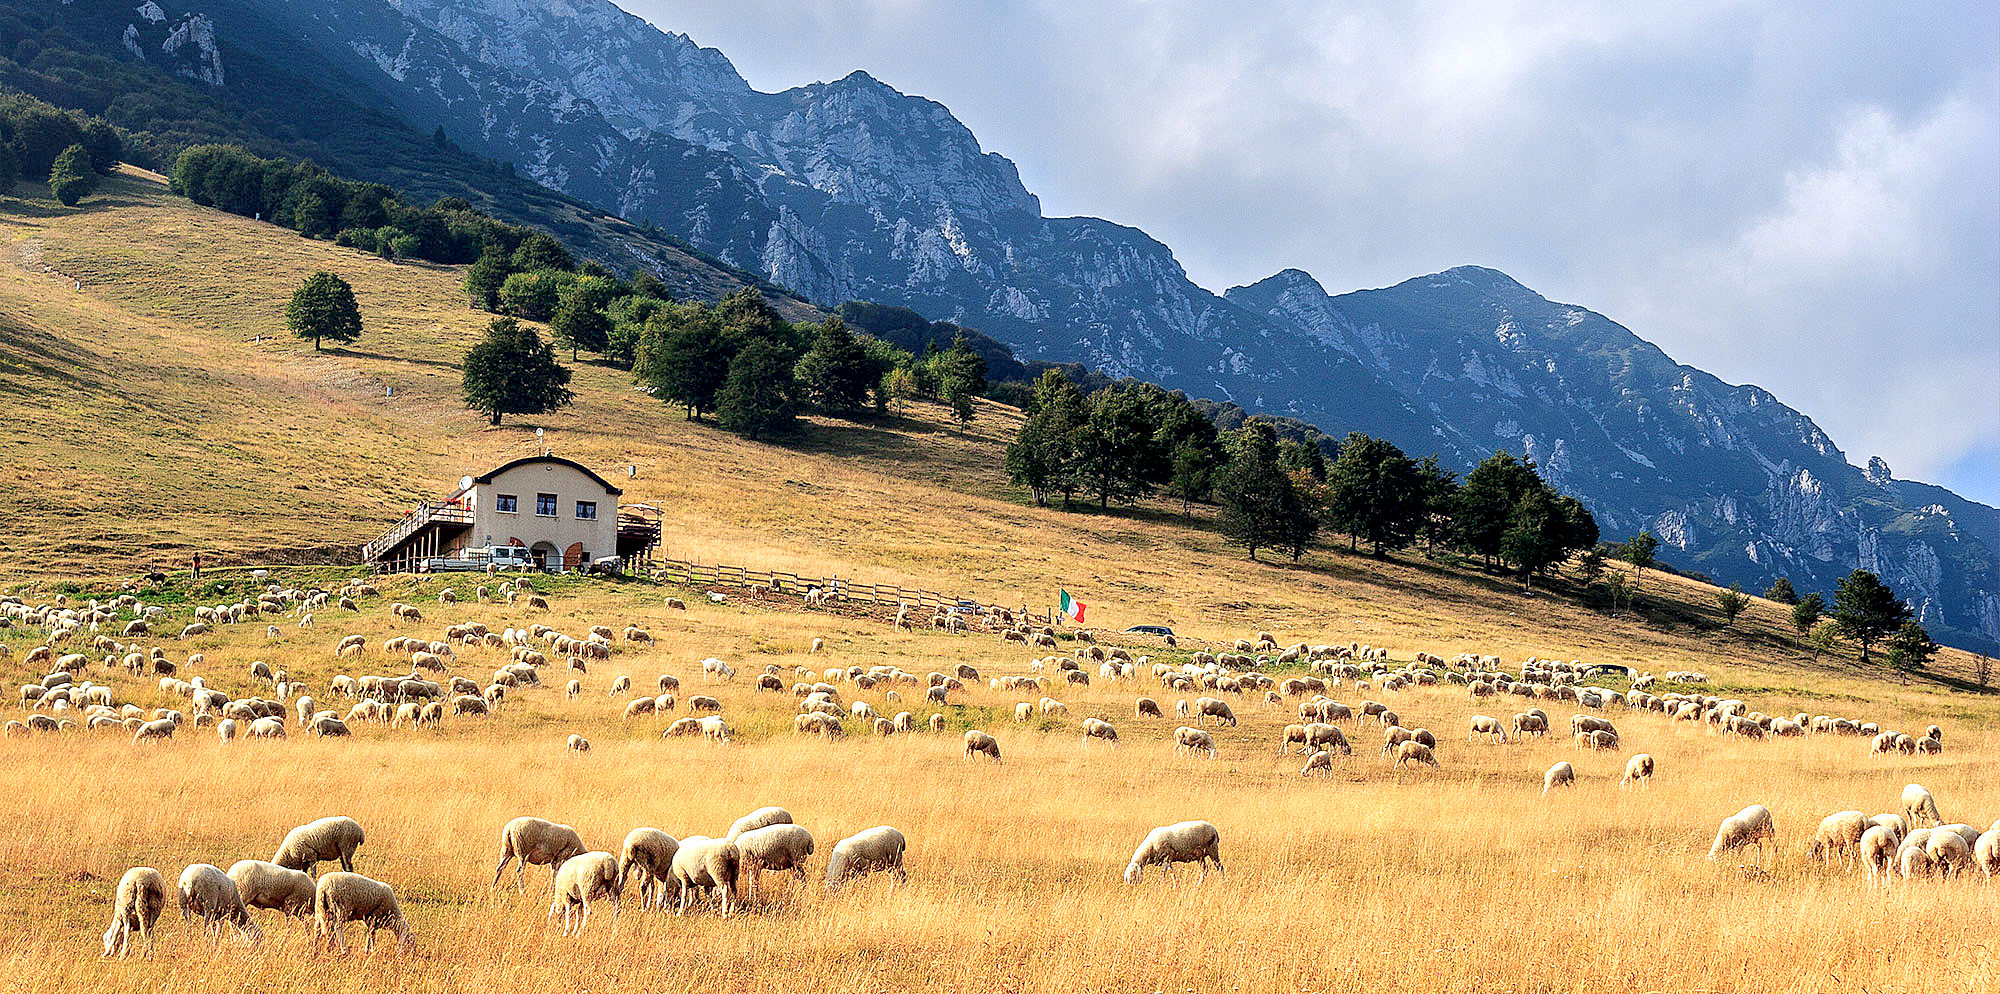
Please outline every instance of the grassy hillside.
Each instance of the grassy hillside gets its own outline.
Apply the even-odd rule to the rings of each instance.
[[[1371,642],[1406,663],[1416,651],[1555,657],[1709,672],[1706,688],[1771,713],[1835,714],[1913,730],[1943,724],[1944,755],[1874,757],[1852,736],[1745,742],[1652,714],[1610,709],[1624,740],[1617,752],[1578,752],[1560,733],[1575,705],[1541,699],[1559,734],[1494,745],[1466,741],[1474,712],[1506,717],[1529,701],[1469,699],[1463,688],[1332,690],[1350,705],[1373,695],[1437,737],[1440,769],[1396,770],[1380,754],[1381,724],[1343,724],[1355,750],[1320,781],[1278,748],[1297,701],[1231,696],[1241,725],[1215,728],[1216,759],[1174,753],[1175,697],[1151,676],[1048,687],[1070,713],[1016,723],[1014,705],[1040,696],[974,682],[937,709],[843,681],[842,701],[943,716],[945,730],[877,738],[858,722],[835,743],[792,735],[793,697],[750,687],[768,665],[788,683],[843,667],[895,666],[919,675],[970,663],[986,678],[1029,674],[1026,652],[994,638],[894,631],[878,619],[629,581],[549,580],[550,612],[493,603],[439,604],[446,583],[470,600],[475,578],[389,578],[353,612],[289,613],[188,638],[137,639],[233,697],[276,693],[249,666],[268,661],[333,709],[332,677],[403,670],[381,645],[392,634],[439,638],[447,624],[647,627],[654,644],[623,642],[585,672],[545,669],[542,688],[513,690],[492,714],[412,729],[356,720],[353,738],[226,743],[192,725],[170,742],[135,744],[125,729],[0,737],[0,779],[15,787],[0,824],[0,957],[15,988],[40,992],[352,989],[757,991],[946,990],[1982,990],[1997,969],[1988,935],[2000,892],[1977,877],[1871,886],[1861,872],[1807,859],[1812,827],[1833,810],[1895,811],[1904,783],[1929,785],[1949,819],[1985,825],[2000,815],[2000,699],[1794,652],[1781,607],[1760,600],[1725,633],[1708,587],[1649,571],[1641,585],[1645,616],[1606,617],[1555,594],[1524,600],[1511,581],[1424,562],[1315,551],[1300,565],[1253,562],[1165,508],[1074,516],[1025,506],[1005,486],[998,459],[1016,415],[989,405],[963,430],[928,408],[873,423],[821,422],[785,446],[752,444],[684,420],[607,367],[579,366],[575,409],[493,429],[458,405],[454,361],[485,319],[461,306],[456,271],[379,260],[183,202],[131,174],[74,212],[31,198],[0,202],[0,489],[0,588],[36,601],[115,594],[119,579],[201,548],[226,565],[202,584],[142,594],[171,612],[158,631],[252,588],[245,564],[347,555],[411,504],[535,445],[533,432],[664,509],[668,554],[924,586],[1039,607],[1066,585],[1104,628],[1164,621],[1198,645],[1270,630],[1285,642]],[[291,826],[331,813],[360,819],[369,835],[356,868],[397,888],[417,945],[342,958],[312,951],[305,926],[260,910],[263,943],[215,942],[168,911],[153,963],[96,958],[117,877],[127,868],[266,858]],[[490,886],[501,824],[528,813],[575,825],[588,847],[614,850],[634,826],[716,836],[740,813],[782,804],[819,840],[805,884],[766,878],[767,903],[748,915],[599,913],[574,942],[547,921],[546,868],[530,868],[526,893]],[[317,353],[284,335],[279,310],[302,274],[323,267],[353,281],[369,330],[352,348]],[[1123,864],[1150,827],[1196,817],[1217,823],[1228,872],[1219,880],[1121,884]],[[835,840],[882,823],[910,837],[906,886],[875,878],[829,896],[817,884]],[[1775,851],[1706,861],[1717,820],[1754,801],[1774,811]],[[728,745],[660,736],[695,693],[716,696],[734,733]],[[157,682],[90,662],[85,676],[135,708],[188,707]],[[667,672],[681,678],[681,710],[628,721],[620,712]],[[0,680],[38,679],[23,657],[38,631],[0,630]],[[467,645],[448,667],[482,685],[508,654]],[[996,734],[1005,762],[965,762],[959,736],[968,727]],[[1651,787],[1619,788],[1625,758],[1643,750],[1659,761]],[[273,582],[334,586],[353,569],[277,568]],[[1558,760],[1576,764],[1578,786],[1543,797],[1542,772]],[[1079,744],[1086,716],[1115,722],[1119,747]],[[705,683],[696,661],[714,654],[738,668],[733,682]],[[328,652],[349,633],[369,641],[358,662]],[[1134,718],[1138,695],[1160,698],[1168,718]],[[392,599],[420,604],[423,622],[392,620]],[[1948,652],[1943,675],[1964,678],[1968,660]],[[594,741],[582,756],[561,747],[572,732]],[[1187,654],[1134,646],[1174,665]]]
[[[1061,584],[1096,605],[1106,627],[1155,621],[1198,632],[1245,627],[1348,631],[1354,640],[1406,649],[1484,645],[1501,654],[1596,658],[1662,669],[1712,669],[1720,661],[1752,663],[1773,673],[1821,673],[1794,651],[1783,607],[1759,600],[1725,637],[1707,586],[1650,572],[1643,585],[1655,624],[1609,619],[1556,597],[1522,600],[1510,581],[1405,558],[1386,562],[1325,549],[1299,565],[1248,562],[1199,520],[1191,529],[1165,507],[1125,515],[1061,514],[1026,507],[1007,490],[999,452],[1018,424],[1016,411],[990,404],[964,429],[925,406],[875,423],[821,422],[783,446],[752,444],[700,424],[634,390],[626,373],[587,363],[576,366],[577,405],[559,414],[490,428],[459,404],[455,361],[489,318],[462,306],[458,269],[386,261],[183,201],[143,174],[128,173],[74,212],[30,196],[4,202],[15,221],[0,231],[0,397],[6,398],[0,441],[11,455],[0,471],[23,495],[21,509],[1,524],[0,573],[29,575],[128,574],[183,560],[195,546],[223,562],[351,561],[352,551],[419,500],[444,495],[459,477],[533,451],[539,426],[555,451],[620,479],[628,498],[664,509],[666,555],[964,591],[990,601],[1045,606]],[[336,271],[354,284],[368,330],[353,347],[316,352],[284,331],[281,308],[304,272]],[[1939,672],[1967,677],[1967,657],[1947,651]]]

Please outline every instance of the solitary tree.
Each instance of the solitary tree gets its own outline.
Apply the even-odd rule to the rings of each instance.
[[[73,206],[96,189],[98,177],[92,166],[88,150],[82,144],[72,144],[57,155],[51,168],[49,183],[51,192],[59,202],[66,206]]]
[[[345,343],[357,340],[362,331],[362,322],[351,286],[332,272],[319,271],[308,277],[294,293],[285,311],[287,325],[297,337],[312,339],[316,351],[320,348],[322,339]]]
[[[568,386],[572,372],[558,363],[554,350],[532,329],[511,318],[493,319],[483,339],[469,350],[465,356],[462,383],[466,405],[488,415],[492,425],[499,425],[504,414],[539,414],[555,411],[572,403],[574,395]]]
[[[1636,593],[1644,569],[1655,563],[1659,540],[1648,530],[1642,530],[1626,542],[1621,549],[1621,556],[1634,566],[1633,588]]]
[[[1732,584],[1729,588],[1716,591],[1715,598],[1725,617],[1725,627],[1733,626],[1734,621],[1749,605],[1751,598],[1742,589],[1740,584]]]
[[[1764,594],[1765,598],[1785,605],[1796,605],[1800,599],[1789,579],[1785,577],[1779,577],[1773,581]]]
[[[789,429],[795,421],[796,406],[792,356],[777,342],[761,339],[749,342],[731,361],[727,378],[717,397],[718,422],[725,428],[755,440],[763,435]]]
[[[1925,628],[1915,620],[1906,620],[1888,640],[1886,653],[1890,667],[1899,674],[1902,682],[1907,684],[1911,673],[1924,671],[1939,648],[1929,637]]]
[[[1790,614],[1792,624],[1802,639],[1818,624],[1824,612],[1825,604],[1824,599],[1817,591],[1806,595],[1793,606]]]
[[[1804,639],[1804,644],[1812,653],[1812,658],[1815,663],[1824,654],[1832,651],[1840,632],[1839,626],[1834,621],[1825,621],[1813,626]]]
[[[1856,569],[1837,584],[1832,615],[1843,635],[1856,641],[1862,649],[1862,662],[1867,663],[1871,646],[1899,629],[1911,614],[1909,607],[1875,574],[1864,569]]]

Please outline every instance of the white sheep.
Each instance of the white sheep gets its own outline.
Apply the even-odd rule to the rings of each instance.
[[[1557,763],[1547,770],[1544,777],[1544,795],[1557,786],[1567,787],[1574,786],[1576,779],[1575,771],[1571,763],[1565,761]]]
[[[1900,840],[1900,833],[1892,826],[1872,825],[1865,830],[1858,844],[1859,854],[1871,882],[1880,877],[1885,884],[1891,877]]]
[[[633,830],[624,840],[619,861],[620,890],[633,872],[640,873],[639,890],[641,907],[665,907],[668,890],[676,886],[672,871],[672,862],[680,847],[679,840],[656,828],[643,827]]]
[[[167,886],[162,874],[150,867],[134,867],[126,871],[119,881],[110,925],[103,937],[103,957],[109,957],[115,948],[121,960],[128,954],[132,932],[138,932],[145,944],[144,958],[152,959],[156,924],[166,903]]]
[[[1764,805],[1752,804],[1736,814],[1722,820],[1708,856],[1710,861],[1715,861],[1723,852],[1732,852],[1755,842],[1759,849],[1759,863],[1765,858],[1765,843],[1768,839],[1775,846],[1775,834],[1770,811]]]
[[[1086,744],[1093,739],[1101,740],[1115,747],[1118,741],[1118,734],[1115,728],[1110,722],[1094,717],[1090,717],[1083,720],[1081,727],[1083,740]]]
[[[1309,776],[1317,772],[1326,777],[1330,778],[1332,774],[1332,761],[1331,754],[1323,749],[1312,754],[1305,765],[1300,771],[1302,776]]]
[[[565,861],[558,870],[555,887],[555,897],[551,904],[548,917],[553,919],[561,912],[564,936],[580,935],[587,923],[591,900],[608,898],[611,902],[615,921],[618,916],[624,876],[619,871],[619,858],[608,852],[593,851],[576,855]]]
[[[183,920],[201,919],[208,930],[218,932],[223,924],[233,925],[253,941],[261,937],[261,930],[251,918],[236,885],[226,873],[212,864],[200,863],[187,866],[179,880],[179,908]]]
[[[1182,725],[1175,730],[1176,753],[1192,753],[1205,751],[1211,760],[1216,756],[1217,750],[1212,737],[1206,731]]]
[[[1810,845],[1809,854],[1816,861],[1826,862],[1838,858],[1843,864],[1861,852],[1861,841],[1869,824],[1864,811],[1850,810],[1831,814],[1822,820]]]
[[[1931,827],[1941,824],[1941,820],[1933,795],[1921,785],[1912,783],[1905,787],[1901,797],[1904,815],[1908,824],[1914,828]]]
[[[770,826],[795,823],[791,813],[782,807],[768,806],[758,809],[736,820],[732,825],[726,836],[726,840],[734,842],[743,834]]]
[[[743,832],[732,839],[739,851],[741,877],[745,879],[746,900],[755,901],[762,871],[793,872],[802,884],[806,878],[804,863],[815,851],[815,841],[807,830],[787,820]]]
[[[892,872],[897,883],[907,879],[904,863],[907,844],[904,834],[892,827],[884,825],[868,829],[848,837],[836,845],[829,856],[825,887],[828,894],[837,891],[847,880],[882,870]]]
[[[969,758],[979,754],[987,755],[996,763],[1001,762],[1001,753],[999,744],[993,736],[983,731],[974,729],[966,732],[964,736],[965,758]]]
[[[1220,875],[1224,869],[1219,853],[1219,830],[1210,822],[1194,820],[1156,828],[1149,832],[1132,856],[1124,872],[1124,879],[1127,884],[1138,884],[1147,866],[1159,865],[1171,881],[1173,864],[1193,862],[1198,866],[1198,879],[1204,879],[1207,863],[1212,861]]]
[[[389,929],[406,950],[413,944],[411,932],[402,914],[393,890],[389,885],[355,873],[336,871],[321,876],[316,885],[314,906],[315,934],[326,938],[337,949],[345,950],[344,928],[350,922],[361,922],[367,927],[366,948],[372,951],[377,930]]]
[[[502,829],[503,856],[496,869],[493,885],[497,886],[506,866],[517,859],[517,890],[522,888],[526,865],[549,865],[551,873],[552,886],[562,863],[586,851],[579,834],[571,826],[553,823],[537,817],[523,816],[509,821]]]
[[[287,916],[308,919],[312,916],[316,883],[308,873],[260,860],[241,860],[232,865],[226,873],[235,884],[244,904],[250,908],[275,909]]]
[[[310,873],[318,862],[338,860],[343,871],[353,872],[355,851],[365,842],[365,834],[359,823],[349,817],[331,816],[295,828],[288,833],[271,861],[281,867]]]
[[[1974,861],[1989,882],[1994,876],[2000,875],[2000,823],[1980,835],[1974,848]]]
[[[1639,783],[1649,787],[1651,778],[1654,772],[1655,762],[1653,757],[1646,753],[1637,753],[1629,759],[1620,783],[1621,788],[1633,783]]]
[[[737,886],[741,863],[740,852],[735,844],[726,839],[693,836],[683,839],[670,867],[681,893],[676,915],[683,915],[694,896],[712,888],[718,896],[724,918],[730,914],[733,906],[732,895]]]

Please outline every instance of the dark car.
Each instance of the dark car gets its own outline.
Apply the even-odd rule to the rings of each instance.
[[[1145,634],[1166,637],[1174,637],[1174,632],[1170,627],[1159,625],[1137,625],[1124,630],[1129,634]]]

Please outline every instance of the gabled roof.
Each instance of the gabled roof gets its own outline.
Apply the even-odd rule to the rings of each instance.
[[[615,496],[622,495],[622,490],[612,485],[598,474],[582,464],[564,458],[545,455],[526,457],[511,461],[475,478],[475,482],[482,484],[489,483],[497,476],[519,466],[537,463],[545,463],[561,465],[577,470],[594,481],[610,494]]]

